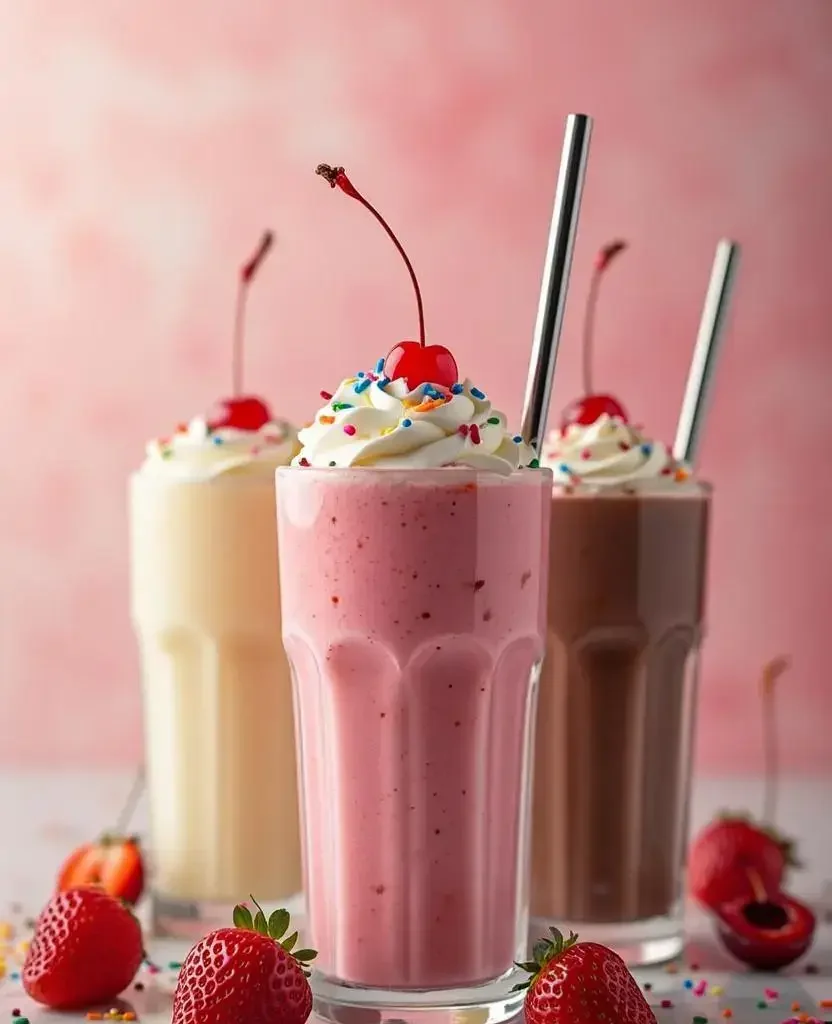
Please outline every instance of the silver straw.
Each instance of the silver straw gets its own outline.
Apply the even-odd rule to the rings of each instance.
[[[718,244],[687,381],[673,449],[673,456],[678,461],[693,465],[697,455],[707,408],[707,403],[726,323],[728,310],[740,254],[740,245],[723,238]]]
[[[583,114],[570,114],[567,119],[559,173],[547,247],[541,291],[534,336],[532,356],[523,409],[521,432],[525,442],[536,445],[541,438],[546,426],[565,307],[577,224],[585,175],[592,124],[591,118]]]

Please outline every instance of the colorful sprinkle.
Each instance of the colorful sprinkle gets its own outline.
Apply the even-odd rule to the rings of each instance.
[[[377,383],[380,388],[385,388],[392,382],[387,376],[383,376],[378,379]]]
[[[571,474],[571,470],[568,464],[564,463],[561,463],[558,468],[561,473],[566,474]]]
[[[371,386],[372,381],[366,378],[359,382],[354,385],[354,391],[360,394]]]
[[[716,997],[721,996],[724,992],[724,987],[720,985],[714,985],[709,989],[709,994]]]
[[[670,1008],[674,1006],[673,1002],[669,999],[662,999],[660,1003],[660,1007],[665,1009]]]
[[[345,433],[349,436],[354,436],[356,433],[356,427],[351,424],[345,424],[343,428],[344,433]]]
[[[622,441],[623,442],[619,442],[619,449],[624,452],[629,451],[631,446],[626,442]]]
[[[412,426],[412,420],[409,418],[402,418],[400,425],[405,428],[408,428]]]
[[[472,424],[470,428],[469,436],[473,444],[477,445],[481,443],[480,433],[478,425]]]
[[[212,435],[211,439],[214,445],[222,445],[223,439],[217,435]]]
[[[499,425],[500,421],[499,417],[489,417],[486,422],[490,425]]]
[[[651,444],[647,443],[640,445],[642,454],[646,455],[650,455],[653,449]]]
[[[466,438],[469,434],[470,429],[468,424],[461,424],[458,428],[458,433],[462,436]]]
[[[454,383],[451,388],[452,394],[457,395],[463,393],[464,389],[463,385],[460,383]]]
[[[592,452],[590,449],[586,449],[581,452],[581,459],[586,460],[590,460],[592,456]]]
[[[299,461],[299,465],[302,467],[306,468],[310,467],[310,464],[308,460],[304,457],[302,457]]]
[[[320,397],[326,401],[332,401],[333,395],[327,391],[321,389],[320,393]]]
[[[688,471],[682,468],[678,468],[675,473],[675,480],[678,482],[682,482],[688,479],[690,474],[689,475]]]
[[[486,397],[485,393],[476,387],[472,387],[470,392],[473,397],[480,400],[484,400]]]
[[[700,1015],[693,1016],[693,1024],[708,1024],[708,1018]]]
[[[340,402],[332,404],[332,408],[335,412],[355,407],[351,403]]]
[[[335,417],[328,415],[322,415],[318,417],[320,423],[326,425],[331,424],[335,422]]]
[[[528,463],[528,468],[536,469],[540,467],[539,459],[534,458]]]
[[[707,990],[707,982],[703,980],[697,983],[693,989],[694,996],[700,997],[704,996]]]
[[[689,990],[693,989],[694,983],[692,979],[686,979],[683,983],[684,988]]]
[[[721,1016],[724,1018],[729,1019],[733,1017],[733,1009],[727,1007],[721,1011]]]
[[[521,435],[515,435],[512,439],[512,441],[516,444],[520,444],[524,441]]]
[[[362,371],[360,371],[356,374],[357,378],[362,379],[366,377],[367,376],[366,372]]]
[[[777,990],[770,988],[765,988],[764,993],[766,999],[771,1000],[775,1000],[779,998],[779,993]]]
[[[384,358],[379,358],[375,366],[374,370],[376,374],[382,374],[383,370],[384,370],[385,360]]]

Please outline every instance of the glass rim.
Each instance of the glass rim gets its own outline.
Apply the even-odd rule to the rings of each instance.
[[[550,468],[542,467],[517,469],[506,475],[488,469],[463,466],[455,466],[424,468],[382,467],[377,466],[321,467],[282,466],[276,469],[275,479],[296,478],[298,474],[305,474],[306,478],[329,479],[343,484],[368,478],[402,481],[409,484],[443,482],[449,484],[475,481],[482,483],[501,485],[523,483],[529,485],[536,484],[540,486],[553,484],[553,474]]]
[[[691,480],[686,482],[684,486],[674,487],[651,487],[625,489],[627,485],[584,487],[578,486],[570,492],[564,485],[558,484],[553,485],[553,496],[563,500],[588,499],[606,500],[627,499],[656,499],[679,500],[709,497],[713,496],[714,486],[710,481]]]
[[[185,476],[145,473],[138,469],[128,474],[127,480],[129,486],[142,485],[165,487],[247,487],[265,484],[273,488],[275,484],[275,475],[274,468],[261,472],[236,472],[232,471],[220,473],[213,476]]]

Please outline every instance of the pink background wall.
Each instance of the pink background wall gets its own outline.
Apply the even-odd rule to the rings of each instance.
[[[148,438],[204,407],[227,388],[234,271],[265,225],[281,238],[251,304],[249,377],[289,416],[305,419],[317,405],[317,393],[415,331],[413,304],[403,269],[378,229],[346,197],[333,195],[312,172],[319,161],[341,162],[402,233],[422,279],[430,338],[452,345],[460,363],[511,415],[519,413],[564,116],[571,108],[592,112],[597,121],[556,399],[559,408],[578,388],[580,308],[594,249],[616,235],[634,246],[611,274],[599,319],[597,380],[620,394],[636,417],[670,438],[716,239],[730,233],[747,245],[731,332],[701,463],[719,489],[699,749],[702,770],[757,770],[757,675],[764,658],[786,650],[795,661],[782,693],[781,727],[791,770],[832,770],[832,688],[828,676],[828,610],[832,605],[832,475],[829,470],[832,297],[829,250],[832,227],[832,6],[829,0],[557,0],[396,3],[362,0],[275,4],[273,0],[153,0],[123,5],[104,0],[0,0],[0,347],[0,436],[3,440],[0,512],[0,762],[127,762],[139,756],[139,697],[126,598],[124,481]]]

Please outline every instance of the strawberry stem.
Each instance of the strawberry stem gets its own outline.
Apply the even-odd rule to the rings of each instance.
[[[421,347],[425,347],[425,328],[422,295],[412,264],[403,247],[389,225],[376,208],[364,198],[354,186],[346,174],[343,167],[332,167],[326,164],[319,164],[315,172],[326,179],[332,188],[338,187],[346,194],[361,203],[375,218],[383,228],[401,256],[408,270],[416,297],[419,325],[419,338]]]
[[[626,248],[626,243],[622,241],[614,241],[601,249],[595,259],[586,303],[583,334],[582,349],[583,384],[584,394],[588,396],[594,394],[592,387],[593,349],[595,321],[599,292],[600,283],[605,271],[613,259]]]
[[[232,361],[232,393],[236,398],[243,393],[243,365],[246,305],[250,284],[273,244],[274,238],[272,232],[266,231],[262,236],[257,249],[252,256],[240,269],[236,299],[233,334]]]
[[[763,668],[761,686],[763,746],[764,766],[764,787],[762,820],[772,827],[776,826],[779,780],[779,753],[777,737],[775,694],[777,682],[790,665],[787,657],[781,656],[767,663]]]

